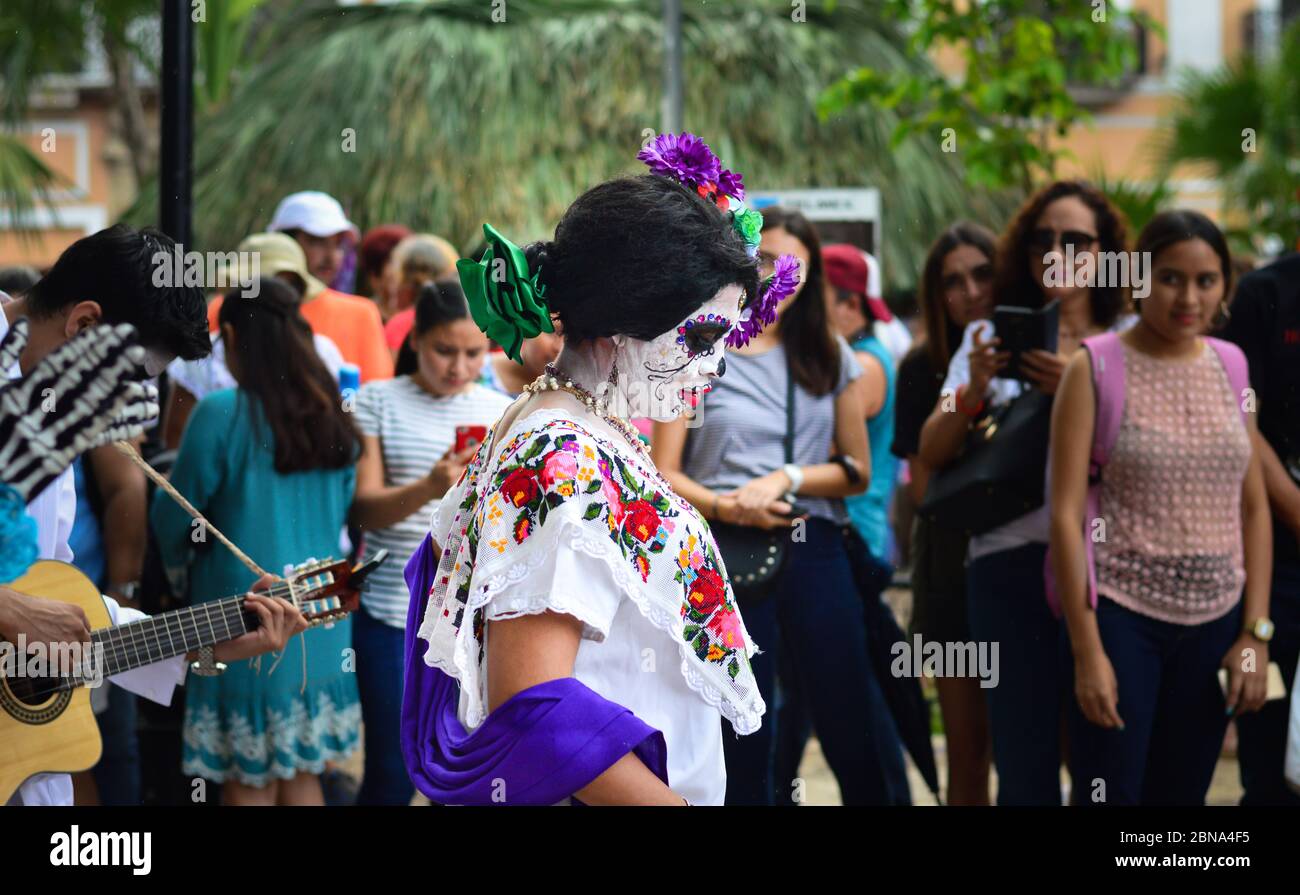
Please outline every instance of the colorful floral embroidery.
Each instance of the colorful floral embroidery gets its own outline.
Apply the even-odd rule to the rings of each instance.
[[[606,534],[640,582],[652,583],[652,571],[675,555],[675,563],[659,573],[665,580],[669,573],[681,588],[680,636],[698,662],[734,684],[730,697],[737,708],[750,709],[755,691],[743,626],[706,524],[690,505],[671,492],[660,478],[620,452],[616,445],[565,420],[556,420],[515,434],[498,447],[495,458],[482,448],[468,464],[463,495],[451,530],[460,532],[440,565],[440,585],[447,596],[441,613],[449,618],[453,638],[461,629],[479,559],[497,561],[514,544],[524,544],[544,526],[550,514],[571,501],[580,501],[567,517],[592,523],[593,534]],[[480,669],[486,657],[482,646],[486,611],[481,605],[472,612],[471,631],[479,647],[473,655]],[[481,558],[478,553],[481,535],[492,549]],[[741,723],[757,725],[756,716]]]
[[[681,614],[686,623],[681,634],[702,661],[724,664],[733,680],[740,672],[742,662],[748,663],[743,632],[733,598],[727,590],[725,579],[719,570],[717,556],[711,540],[698,538],[687,529],[688,536],[678,554],[675,578],[685,588]]]

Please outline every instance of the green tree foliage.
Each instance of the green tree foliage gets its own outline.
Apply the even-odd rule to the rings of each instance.
[[[362,227],[393,221],[443,234],[464,248],[477,239],[485,220],[520,242],[550,233],[563,210],[583,190],[608,177],[644,172],[634,155],[661,125],[662,31],[660,0],[508,0],[504,21],[493,20],[497,5],[475,0],[440,0],[382,6],[307,6],[259,37],[267,52],[240,73],[226,102],[196,125],[195,231],[202,248],[229,248],[245,235],[265,227],[278,200],[293,190],[321,189],[336,195]],[[899,123],[896,111],[862,107],[825,121],[814,110],[821,91],[847,70],[870,63],[885,71],[929,72],[929,61],[910,53],[894,24],[882,18],[873,0],[807,7],[806,16],[787,0],[720,0],[684,4],[685,128],[706,138],[730,167],[744,172],[749,188],[876,186],[885,211],[884,268],[893,286],[912,283],[929,242],[944,225],[963,215],[998,224],[998,213],[965,186],[960,165],[929,139],[890,140]],[[129,219],[141,224],[155,217],[156,186],[145,188]]]
[[[1134,69],[1138,54],[1131,30],[1135,24],[1159,28],[1143,15],[1122,12],[1104,0],[884,0],[885,13],[909,30],[905,52],[914,57],[930,57],[946,49],[958,52],[965,71],[954,80],[931,68],[891,69],[875,64],[859,67],[832,86],[821,99],[820,112],[828,117],[867,103],[898,112],[895,142],[916,136],[945,147],[960,159],[972,184],[990,189],[1017,188],[1027,194],[1036,183],[1053,178],[1057,163],[1069,150],[1049,143],[1052,132],[1062,136],[1089,115],[1071,93],[1072,87],[1088,85],[1110,86],[1119,82]]]
[[[1300,23],[1293,24],[1284,35],[1280,54],[1273,60],[1262,64],[1247,55],[1212,73],[1188,73],[1180,86],[1178,105],[1167,126],[1162,157],[1167,166],[1188,163],[1203,165],[1221,182],[1224,207],[1229,220],[1244,224],[1229,231],[1238,247],[1252,252],[1300,247]]]

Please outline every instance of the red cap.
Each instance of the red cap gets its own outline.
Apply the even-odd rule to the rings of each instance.
[[[894,318],[881,296],[879,263],[873,256],[850,244],[837,243],[823,246],[822,253],[823,266],[827,280],[838,289],[864,296],[868,310],[872,317],[883,322],[889,322]]]

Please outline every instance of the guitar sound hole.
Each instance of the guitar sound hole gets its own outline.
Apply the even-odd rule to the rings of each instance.
[[[14,677],[6,679],[5,683],[16,699],[25,706],[39,706],[49,701],[61,688],[59,678]]]

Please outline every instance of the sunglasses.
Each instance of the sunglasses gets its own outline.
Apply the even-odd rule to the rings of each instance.
[[[1056,246],[1059,238],[1059,243],[1063,251],[1077,251],[1087,249],[1098,241],[1098,237],[1093,234],[1075,230],[1066,230],[1058,232],[1049,228],[1041,228],[1033,230],[1029,237],[1028,244],[1032,249],[1046,253]]]

